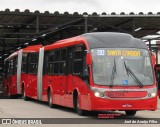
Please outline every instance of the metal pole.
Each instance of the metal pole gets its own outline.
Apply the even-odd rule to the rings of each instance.
[[[86,17],[84,18],[85,22],[84,29],[84,33],[87,33],[88,31],[88,18]]]
[[[36,16],[36,33],[39,33],[39,16]]]

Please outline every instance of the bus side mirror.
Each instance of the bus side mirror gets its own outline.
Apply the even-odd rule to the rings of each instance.
[[[92,63],[92,58],[91,53],[87,53],[86,56],[86,63],[87,65],[91,65]]]

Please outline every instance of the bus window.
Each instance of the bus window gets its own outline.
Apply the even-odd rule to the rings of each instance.
[[[27,73],[27,54],[26,53],[22,55],[22,70],[21,68],[22,73]]]
[[[49,76],[50,75],[54,74],[54,67],[53,69],[54,66],[53,61],[55,61],[55,53],[56,52],[52,51],[48,53],[50,54],[46,56],[48,61],[50,61],[47,63],[49,63],[47,67],[48,69],[47,68],[48,71]]]
[[[61,59],[62,61],[66,61],[67,57],[67,53],[66,49],[62,49],[61,52]]]
[[[126,65],[132,71],[134,75],[136,75],[142,84],[147,85],[151,85],[154,83],[153,76],[152,66],[151,63],[150,56],[147,50],[141,49],[127,48],[129,49],[119,48],[113,48],[115,49],[109,48],[101,48],[97,49],[91,49],[93,61],[93,76],[95,84],[102,85],[109,85],[114,83],[115,85],[122,86],[124,85],[133,86],[138,84],[133,76],[127,75],[129,74],[127,70],[126,69]],[[113,69],[116,68],[116,72],[114,73]],[[114,77],[112,80],[112,76],[110,75],[114,75]],[[125,82],[126,80],[127,82],[127,83]]]
[[[32,53],[31,55],[30,53],[29,60],[29,73],[32,74],[37,74],[38,64],[38,54],[36,53]]]
[[[60,69],[60,74],[66,74],[66,66],[67,54],[67,50],[65,49],[61,49],[61,56]]]
[[[65,74],[66,72],[66,62],[61,62],[60,65],[60,74]]]
[[[9,75],[12,76],[13,72],[13,67],[14,61],[12,60],[14,59],[10,60],[10,71]]]
[[[66,52],[67,54],[66,49],[61,49],[59,50],[51,51],[49,54],[49,63],[48,70],[48,74],[53,75],[53,74],[57,75],[61,75],[66,74],[66,55],[67,57]]]
[[[5,61],[5,77],[8,77],[9,75],[9,61]]]
[[[83,71],[84,61],[83,63],[85,55],[84,54],[84,46],[82,45],[77,45],[76,47],[75,45],[74,53],[74,57],[73,64],[74,62],[73,67],[73,74],[77,75],[81,75]]]
[[[60,74],[60,70],[59,63],[54,63],[54,74]]]
[[[61,57],[60,52],[60,50],[56,50],[55,53],[55,61],[59,61],[60,59],[60,55]]]

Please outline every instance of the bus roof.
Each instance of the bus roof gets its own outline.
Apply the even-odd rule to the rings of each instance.
[[[124,33],[108,32],[95,32],[91,33],[88,33],[84,34],[74,37],[66,39],[61,40],[54,43],[50,45],[46,46],[45,45],[45,50],[49,50],[53,48],[58,48],[65,47],[81,43],[82,41],[86,44],[88,49],[101,48],[133,48],[148,49],[148,48],[144,43],[144,42],[139,39],[133,37],[132,35]]]
[[[56,42],[53,43],[53,44],[45,46],[44,48],[45,50],[49,50],[53,49],[66,47],[74,45],[79,44],[85,41],[84,40],[81,36],[77,36],[75,37],[74,37],[66,39],[60,40]],[[82,41],[77,41],[80,40],[81,40],[82,38]]]
[[[38,52],[39,50],[42,46],[43,45],[32,45],[34,46],[29,46],[25,48],[24,48],[22,52]]]
[[[90,50],[91,49],[98,48],[105,48],[103,47],[108,48],[137,48],[148,49],[148,48],[144,43],[144,42],[139,39],[133,37],[132,35],[124,33],[107,32],[96,32],[92,33],[87,33],[82,35],[83,38],[85,38],[89,45]]]
[[[34,46],[29,46],[23,49],[21,49],[13,53],[8,57],[5,59],[5,61],[8,60],[13,57],[19,54],[17,53],[22,50],[22,52],[38,52],[39,50],[42,46],[43,45],[32,45]]]

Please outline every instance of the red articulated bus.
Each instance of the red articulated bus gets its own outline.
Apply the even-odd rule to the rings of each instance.
[[[10,96],[15,95],[21,95],[24,88],[22,88],[22,84],[26,83],[30,85],[29,80],[28,78],[31,77],[31,73],[29,77],[28,74],[24,73],[28,70],[25,70],[29,67],[27,66],[31,66],[26,62],[28,61],[32,62],[26,57],[32,55],[33,53],[37,53],[38,54],[40,47],[43,47],[40,45],[36,45],[38,46],[30,46],[26,48],[20,50],[12,54],[7,58],[6,58],[4,62],[5,64],[5,70],[4,85],[3,90],[4,96],[12,97]],[[36,66],[34,69],[37,71]],[[32,78],[33,80],[33,75]],[[23,57],[23,61],[22,59]],[[25,86],[27,86],[26,84]]]
[[[79,115],[84,115],[85,111],[106,110],[116,110],[125,111],[127,115],[135,115],[138,110],[157,110],[157,93],[156,80],[153,69],[154,65],[151,54],[148,50],[148,48],[142,41],[135,38],[128,34],[120,33],[100,32],[98,33],[88,33],[75,37],[59,41],[47,46],[41,47],[38,52],[34,53],[33,57],[27,55],[26,60],[28,66],[26,66],[26,83],[21,81],[22,89],[22,93],[24,100],[28,97],[48,102],[50,107],[56,105],[60,105],[73,108],[76,110]],[[36,62],[37,69],[36,73],[31,73],[35,67]],[[35,61],[32,63],[29,61],[31,60]],[[22,58],[22,64],[23,62],[23,56]],[[19,64],[18,68],[21,67]]]

